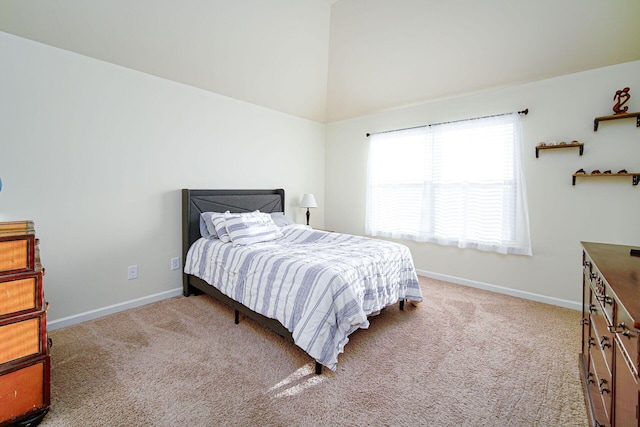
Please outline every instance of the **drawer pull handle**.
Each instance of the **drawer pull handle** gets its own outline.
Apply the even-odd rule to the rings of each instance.
[[[607,384],[607,380],[603,378],[603,379],[600,380],[599,385],[600,393],[602,394],[606,393],[610,393],[610,390],[606,387],[603,386]]]
[[[591,347],[595,345],[595,340],[594,338],[590,336],[588,340],[588,346]]]
[[[589,309],[590,313],[597,313],[597,309],[595,304],[589,304]]]
[[[609,340],[609,338],[605,335],[604,334],[601,338],[600,345],[602,348],[610,348],[611,346],[612,345],[608,342]]]
[[[596,296],[596,299],[600,301],[604,304],[613,304],[613,298],[609,296],[605,295],[601,296]]]
[[[636,338],[637,334],[632,333],[623,321],[616,326],[610,325],[607,328],[610,332],[623,335],[630,339],[633,338],[631,337]]]

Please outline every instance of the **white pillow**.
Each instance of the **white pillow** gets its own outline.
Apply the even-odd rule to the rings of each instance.
[[[232,214],[226,212],[224,220],[229,237],[234,246],[241,245],[246,245],[273,240],[282,237],[282,233],[269,214],[254,211],[250,213]]]
[[[217,236],[222,242],[227,243],[231,242],[225,223],[225,215],[230,213],[227,210],[224,214],[220,213],[214,213],[211,218],[211,222],[215,230]]]
[[[273,212],[269,214],[274,222],[278,227],[282,227],[293,224],[295,223],[287,217],[285,216],[284,212]]]
[[[200,215],[200,232],[202,237],[208,238],[212,237],[213,238],[218,238],[214,225],[213,227],[212,219],[213,215],[217,215],[213,212],[202,212]]]

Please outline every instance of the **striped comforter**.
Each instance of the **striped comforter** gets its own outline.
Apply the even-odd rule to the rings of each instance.
[[[421,302],[422,296],[410,252],[406,246],[392,242],[350,235],[314,230],[298,225],[282,227],[283,237],[273,241],[234,247],[217,239],[200,238],[188,250],[184,272],[196,276],[219,289],[223,293],[254,311],[270,318],[276,319],[291,332],[295,343],[320,363],[335,371],[338,358],[353,331],[370,326],[366,317],[401,299]]]

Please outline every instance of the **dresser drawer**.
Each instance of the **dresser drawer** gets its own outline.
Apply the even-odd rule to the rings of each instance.
[[[29,234],[17,235],[8,235],[0,234],[0,273],[20,272],[31,271],[35,270],[35,235]]]
[[[6,363],[27,357],[46,353],[46,313],[43,311],[40,312],[18,316],[0,322],[0,368]]]
[[[0,320],[10,315],[14,315],[21,312],[42,310],[43,299],[42,284],[42,273],[28,273],[5,276],[0,276]]]
[[[604,363],[611,376],[611,368],[613,365],[613,346],[614,336],[608,329],[605,318],[601,316],[592,316],[591,318],[592,324],[590,342],[592,345],[592,351],[596,351],[597,348],[603,356]]]
[[[630,367],[635,375],[638,377],[640,360],[639,336],[638,331],[634,326],[634,320],[624,308],[622,305],[618,305],[618,309],[616,315],[616,320],[615,325],[610,328],[612,332],[616,335],[623,348],[625,360],[629,361]]]
[[[609,420],[611,416],[612,406],[612,378],[608,368],[605,363],[602,354],[598,348],[589,352],[589,357],[591,364],[589,367],[589,378],[593,385],[591,393],[591,397],[594,401],[594,406],[604,411],[604,417],[600,417],[601,421],[603,419]]]
[[[613,413],[615,426],[627,426],[636,427],[640,425],[640,420],[637,418],[639,389],[638,388],[638,377],[630,367],[626,360],[626,356],[621,353],[620,347],[616,344],[616,358],[614,394],[616,396]]]
[[[50,361],[49,356],[42,356],[22,366],[15,366],[10,369],[0,370],[0,413],[0,425],[4,425],[38,412],[49,407],[50,401],[49,383],[50,379]]]
[[[591,317],[598,311],[598,306],[590,286],[583,286],[583,305],[582,316],[583,314],[582,323],[582,354],[584,355],[588,353],[590,346],[590,340],[589,340],[592,327],[591,322]]]
[[[606,427],[610,427],[609,418],[604,406],[604,403],[600,395],[600,390],[597,382],[594,376],[590,371],[583,380],[584,390],[588,400],[587,406],[588,418],[589,416],[591,426]]]
[[[598,276],[592,280],[591,285],[595,298],[606,318],[608,323],[612,324],[614,320],[615,300],[608,285],[606,283],[604,279],[597,273],[594,273]]]

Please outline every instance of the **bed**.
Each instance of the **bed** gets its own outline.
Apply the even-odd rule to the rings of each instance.
[[[229,225],[235,220],[241,222],[256,215],[271,223],[265,216],[284,215],[285,198],[284,189],[254,190],[204,190],[182,189],[183,243],[183,296],[204,293],[234,308],[236,325],[243,314],[279,335],[294,342],[315,360],[315,372],[320,374],[324,365],[335,372],[338,358],[348,340],[348,335],[360,328],[366,329],[369,324],[368,318],[387,306],[398,303],[403,310],[405,301],[421,302],[422,295],[410,254],[406,246],[387,241],[324,231],[286,222],[277,224],[276,236],[257,243],[250,241],[241,243],[241,237]],[[209,236],[203,224],[213,211],[216,219],[225,213],[230,236]]]

